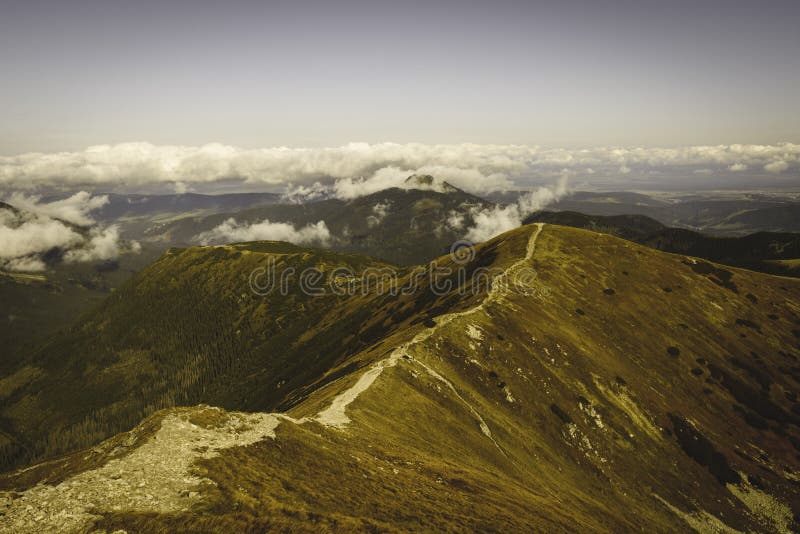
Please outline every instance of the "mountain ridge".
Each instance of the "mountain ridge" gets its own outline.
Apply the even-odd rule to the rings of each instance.
[[[796,520],[797,487],[792,482],[800,464],[797,418],[798,351],[795,330],[800,322],[797,282],[659,252],[609,236],[571,228],[549,225],[516,229],[478,247],[475,260],[507,269],[520,264],[523,286],[496,299],[437,301],[331,368],[324,379],[278,417],[229,414],[204,407],[174,409],[162,429],[197,437],[209,452],[193,452],[188,487],[127,473],[124,464],[108,462],[103,481],[122,488],[130,481],[146,483],[117,511],[114,499],[88,498],[94,509],[84,520],[98,528],[158,531],[220,529],[422,529],[523,530],[560,529],[617,530],[634,528],[631,517],[657,530],[728,528],[789,531]],[[43,496],[72,492],[70,482],[84,484],[74,473],[59,482],[12,498],[11,515],[29,504],[38,510]],[[214,449],[214,428],[221,429],[240,446]],[[41,466],[23,488],[57,470]],[[322,425],[317,415],[334,406],[335,415]],[[58,509],[42,509],[44,515],[58,521]],[[248,427],[262,433],[252,443]],[[168,504],[159,508],[162,489]],[[2,484],[15,486],[12,474]]]
[[[704,234],[689,229],[669,227],[645,215],[587,215],[582,213],[566,211],[539,211],[528,216],[523,222],[528,224],[537,221],[563,225],[611,234],[661,251],[698,257],[719,263],[777,275],[796,277],[800,276],[800,271],[792,265],[782,265],[782,261],[800,259],[800,234],[767,232],[758,232],[742,236],[721,236]]]

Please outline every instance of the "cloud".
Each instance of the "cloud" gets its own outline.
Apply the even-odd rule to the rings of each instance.
[[[368,178],[343,178],[336,180],[333,189],[334,195],[338,198],[347,200],[363,196],[394,187],[402,187],[406,179],[412,172],[394,166],[390,166],[378,170]]]
[[[41,272],[46,270],[46,264],[39,258],[31,256],[32,257],[11,258],[13,259],[4,260],[0,258],[0,268],[13,272]]]
[[[7,260],[29,256],[34,254],[43,253],[55,247],[66,248],[79,245],[84,240],[81,235],[61,222],[47,217],[30,214],[24,214],[11,218],[5,215],[0,222],[0,259]]]
[[[116,258],[124,248],[137,253],[140,249],[138,242],[126,243],[121,240],[117,226],[105,228],[95,226],[90,229],[79,229],[43,213],[48,212],[64,215],[75,220],[80,220],[81,210],[73,211],[77,201],[72,201],[65,204],[57,204],[55,208],[50,204],[28,204],[37,211],[29,211],[15,206],[16,210],[0,209],[0,268],[11,271],[42,271],[46,269],[45,255],[52,250],[57,249],[63,254],[64,261],[71,263],[111,259]],[[84,201],[82,205],[91,205],[91,201]]]
[[[524,217],[540,209],[564,196],[567,192],[567,177],[565,174],[554,187],[543,187],[522,196],[517,202],[507,205],[497,205],[487,208],[477,208],[472,211],[471,216],[474,224],[466,231],[465,238],[473,242],[482,242],[502,233],[521,226]]]
[[[94,220],[90,217],[89,213],[109,203],[108,195],[94,196],[84,190],[65,199],[46,203],[40,203],[41,197],[37,196],[30,196],[17,192],[11,194],[8,201],[12,205],[23,210],[61,220],[81,226],[87,226],[93,224]]]
[[[204,232],[194,238],[203,245],[225,243],[266,240],[273,241],[286,241],[296,244],[327,244],[331,237],[330,233],[324,221],[319,221],[314,224],[309,224],[299,229],[288,223],[272,222],[267,219],[253,224],[239,223],[233,218],[229,218],[221,224],[210,231]]]
[[[764,169],[769,172],[774,173],[781,173],[789,168],[789,164],[784,160],[777,160],[764,165]]]
[[[68,263],[72,263],[98,261],[114,259],[119,256],[121,248],[119,230],[118,226],[114,225],[106,228],[96,228],[92,230],[88,239],[82,247],[67,251],[64,256],[64,260]],[[132,251],[140,252],[140,245],[136,241],[132,247]]]
[[[326,186],[319,182],[315,182],[310,185],[287,184],[286,190],[282,196],[282,201],[294,204],[298,204],[306,202],[310,202],[326,198],[332,196],[332,190],[330,186]]]
[[[451,210],[448,215],[446,222],[446,226],[454,230],[459,230],[463,229],[465,222],[465,214],[455,210]]]
[[[685,177],[700,169],[708,169],[721,177],[749,169],[777,173],[785,172],[800,163],[800,144],[691,146],[674,148],[604,147],[581,149],[545,148],[536,146],[459,144],[443,145],[380,143],[376,144],[356,143],[327,148],[276,148],[246,149],[214,143],[201,146],[159,146],[141,142],[94,146],[82,151],[47,154],[35,153],[0,157],[0,185],[10,189],[27,189],[46,186],[99,188],[138,187],[160,184],[178,188],[233,181],[273,188],[306,187],[313,193],[330,191],[340,198],[348,199],[394,186],[402,187],[405,178],[411,174],[432,174],[474,194],[519,187],[527,187],[557,178],[564,168],[581,178]]]
[[[190,191],[190,188],[186,183],[179,181],[173,183],[173,188],[176,194],[181,195],[185,194]]]
[[[374,205],[372,209],[372,214],[367,217],[367,223],[369,228],[372,228],[380,224],[387,215],[391,206],[391,202],[387,201],[385,202],[379,202]]]

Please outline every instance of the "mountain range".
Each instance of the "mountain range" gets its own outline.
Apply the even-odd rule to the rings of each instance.
[[[559,212],[541,211],[526,217],[524,223],[543,222],[588,229],[613,235],[662,251],[699,257],[720,263],[785,276],[800,276],[800,234],[789,233],[759,232],[738,237],[709,235],[682,228],[670,228],[644,215],[622,215],[610,216],[590,215],[566,211]]]
[[[0,382],[6,466],[36,464],[0,477],[3,532],[113,530],[160,532],[189,531],[339,530],[608,531],[796,531],[800,525],[800,401],[800,281],[720,265],[682,254],[670,254],[602,233],[538,222],[507,232],[460,255],[441,257],[436,265],[452,269],[433,285],[434,271],[425,267],[398,267],[358,255],[265,242],[174,249],[135,276],[94,311],[40,349]],[[357,287],[360,291],[315,294],[295,279],[279,292],[262,291],[256,275],[272,264],[281,274],[315,268],[332,287]],[[363,282],[365,271],[389,269],[408,290],[395,295]]]
[[[425,263],[445,253],[463,238],[478,212],[491,213],[499,205],[463,191],[429,175],[409,176],[402,188],[393,188],[348,200],[329,198],[313,202],[287,203],[286,198],[268,193],[217,195],[109,195],[109,201],[91,214],[101,224],[119,226],[122,237],[136,240],[143,245],[139,254],[124,253],[114,260],[67,264],[60,261],[65,251],[54,248],[41,257],[48,268],[45,272],[28,273],[0,272],[0,296],[7,312],[0,317],[0,334],[6,342],[0,369],[6,369],[35,350],[43,341],[98,304],[133,275],[171,248],[198,245],[205,235],[211,244],[259,238],[225,234],[225,229],[246,230],[267,221],[299,230],[324,225],[325,240],[314,243],[340,252],[366,254],[381,261],[406,266]],[[743,195],[736,200],[698,195],[681,197],[681,202],[669,202],[641,193],[576,193],[552,205],[559,208],[578,206],[588,213],[564,211],[532,214],[524,222],[542,221],[608,233],[668,252],[691,255],[724,264],[791,277],[800,274],[798,234],[759,231],[748,236],[703,234],[687,228],[669,227],[663,220],[677,220],[663,211],[670,206],[675,213],[707,213],[714,220],[746,217],[756,228],[792,228],[779,215],[792,209],[789,198]],[[25,211],[4,203],[0,209],[23,215]],[[84,236],[89,229],[63,223]],[[594,211],[623,213],[619,215],[588,215]],[[637,210],[656,215],[660,220],[637,214]],[[517,197],[510,194],[499,200],[511,201]],[[757,213],[772,214],[765,219],[756,218]]]

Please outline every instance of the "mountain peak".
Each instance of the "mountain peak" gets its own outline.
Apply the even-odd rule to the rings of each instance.
[[[406,187],[412,189],[431,190],[443,193],[451,193],[461,191],[460,189],[450,184],[446,181],[440,180],[431,175],[413,174],[408,177],[405,181]]]

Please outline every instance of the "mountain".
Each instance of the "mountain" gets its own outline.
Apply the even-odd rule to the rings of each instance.
[[[238,245],[173,249],[118,290],[71,329],[54,336],[38,353],[20,363],[15,373],[6,378],[7,388],[0,411],[0,430],[7,438],[0,461],[7,466],[57,454],[89,444],[131,426],[155,410],[167,406],[205,402],[233,409],[261,410],[275,409],[299,388],[305,387],[335,363],[400,325],[406,316],[421,314],[436,301],[423,291],[408,296],[363,295],[361,286],[354,295],[329,294],[315,298],[301,290],[296,279],[288,296],[276,289],[273,294],[261,297],[252,292],[250,274],[274,260],[277,273],[292,272],[297,279],[310,267],[331,274],[347,268],[355,281],[366,268],[379,275],[392,266],[360,255],[341,255],[320,249],[307,249],[284,243],[256,242]],[[402,276],[411,277],[411,272],[399,271]]]
[[[791,196],[772,196],[752,193],[714,192],[664,196],[630,192],[592,192],[578,191],[550,205],[548,209],[555,211],[569,211],[602,216],[629,215],[643,215],[654,219],[667,226],[688,228],[714,234],[735,236],[764,231],[783,233],[800,232],[798,213],[800,209],[797,199]],[[501,197],[491,196],[495,200]]]
[[[132,239],[140,239],[144,231],[154,223],[163,223],[182,217],[208,215],[214,213],[247,209],[259,206],[274,204],[280,201],[282,195],[271,193],[245,193],[210,195],[191,193],[163,195],[117,194],[107,194],[108,203],[94,212],[93,216],[99,221],[110,224],[120,224],[125,236]]]
[[[742,267],[763,272],[787,276],[800,276],[795,260],[800,259],[800,234],[761,232],[739,237],[726,237],[707,235],[681,228],[669,228],[655,220],[642,215],[625,215],[609,216],[589,215],[573,212],[559,212],[541,211],[527,217],[524,223],[543,222],[587,229],[610,234],[670,253],[691,255],[727,265]]]
[[[245,224],[265,220],[288,221],[300,226],[326,220],[334,239],[325,245],[346,253],[366,253],[394,263],[409,265],[425,262],[447,252],[452,244],[462,236],[464,226],[471,223],[470,210],[490,204],[432,177],[415,175],[408,178],[405,189],[390,189],[349,201],[331,200],[305,204],[269,205],[279,197],[271,194],[197,195],[109,195],[109,203],[91,214],[100,222],[120,225],[123,235],[139,237],[149,228],[150,233],[140,254],[123,254],[118,260],[67,265],[61,262],[62,251],[53,248],[46,256],[48,271],[29,276],[18,273],[0,274],[0,299],[5,305],[5,313],[0,316],[0,338],[5,340],[0,369],[8,369],[26,357],[53,334],[96,306],[112,291],[170,247],[198,244],[196,237],[233,217]],[[213,216],[208,214],[225,209],[238,209],[254,205],[261,207]],[[453,214],[461,218],[460,227],[453,227],[446,222]],[[63,223],[83,236],[87,229]],[[19,211],[5,204],[6,208],[19,215]]]
[[[488,202],[451,186],[446,182],[433,184],[437,190],[431,189],[425,177],[412,176],[408,178],[427,188],[391,188],[350,200],[330,199],[307,204],[281,204],[255,208],[234,213],[226,213],[200,217],[183,218],[169,223],[156,225],[149,230],[145,239],[153,245],[189,246],[198,244],[198,236],[214,229],[232,218],[239,224],[254,224],[265,221],[289,223],[298,228],[324,221],[332,237],[327,245],[334,250],[347,253],[362,253],[399,265],[413,265],[429,261],[447,252],[452,244],[463,236],[465,230],[472,222],[471,210],[493,205]]]
[[[766,231],[779,232],[800,232],[800,206],[794,205],[777,207],[763,208],[740,211],[726,218],[717,225],[721,229],[725,229],[729,231],[738,231],[742,228],[759,228]]]
[[[668,228],[663,224],[645,215],[627,214],[606,216],[585,214],[571,211],[540,211],[529,215],[523,220],[523,224],[531,224],[538,222],[574,227],[614,235],[621,238],[634,241],[662,231]]]
[[[275,243],[258,243],[173,250],[110,297],[102,309],[46,348],[2,384],[4,424],[16,425],[9,435],[51,435],[52,444],[97,425],[87,444],[129,424],[132,402],[153,413],[140,424],[97,445],[0,478],[3,532],[114,530],[157,532],[293,530],[458,531],[797,531],[800,514],[800,401],[800,281],[720,266],[703,260],[665,253],[605,234],[541,223],[516,229],[478,246],[465,258],[441,258],[440,265],[457,269],[434,292],[422,269],[400,269],[400,281],[422,280],[413,290],[396,295],[370,291],[312,297],[290,283],[285,294],[254,295],[247,284],[253,270],[275,260],[285,273],[289,267],[317,266],[332,279],[356,280],[375,260]],[[203,402],[223,405],[227,410],[205,406],[157,408]],[[353,275],[345,276],[333,266],[347,266]],[[496,280],[487,291],[484,275]]]
[[[464,191],[452,185],[446,181],[438,180],[431,175],[421,175],[415,174],[408,177],[405,181],[406,186],[411,188],[425,190],[432,190],[443,193],[464,193]]]
[[[123,284],[136,272],[158,257],[158,252],[151,249],[143,249],[138,255],[125,255],[114,261],[101,261],[90,263],[60,264],[42,273],[25,273],[0,271],[0,300],[2,307],[0,318],[0,338],[4,342],[0,356],[0,375],[26,358],[60,330],[69,327],[81,315],[101,303],[110,293]]]
[[[13,206],[7,203],[0,201],[0,209],[3,209],[11,211],[13,213],[18,213],[18,210]]]
[[[103,300],[110,292],[128,279],[132,273],[148,264],[160,255],[162,251],[147,247],[134,254],[122,249],[116,259],[94,259],[77,262],[64,262],[65,255],[71,251],[91,248],[94,228],[81,226],[60,219],[43,216],[0,202],[0,230],[4,230],[0,262],[0,302],[2,306],[0,317],[0,338],[3,342],[3,349],[0,355],[0,372],[12,367],[52,334],[74,322],[78,316]],[[18,250],[50,235],[70,232],[74,239],[67,238],[50,242],[40,249],[17,257],[12,253],[7,256],[3,252]],[[17,272],[13,259],[29,260],[30,270]],[[24,237],[14,237],[15,231],[21,232]],[[121,241],[118,248],[123,249],[127,243]],[[100,246],[108,245],[104,239],[100,239]]]
[[[243,209],[260,205],[276,203],[281,199],[281,195],[273,193],[241,193],[210,195],[191,193],[168,195],[112,194],[107,195],[110,201],[96,212],[97,216],[102,219],[115,220],[121,217],[126,217],[155,214],[168,212],[175,213],[183,213],[198,210],[212,210],[219,211],[235,209]]]

